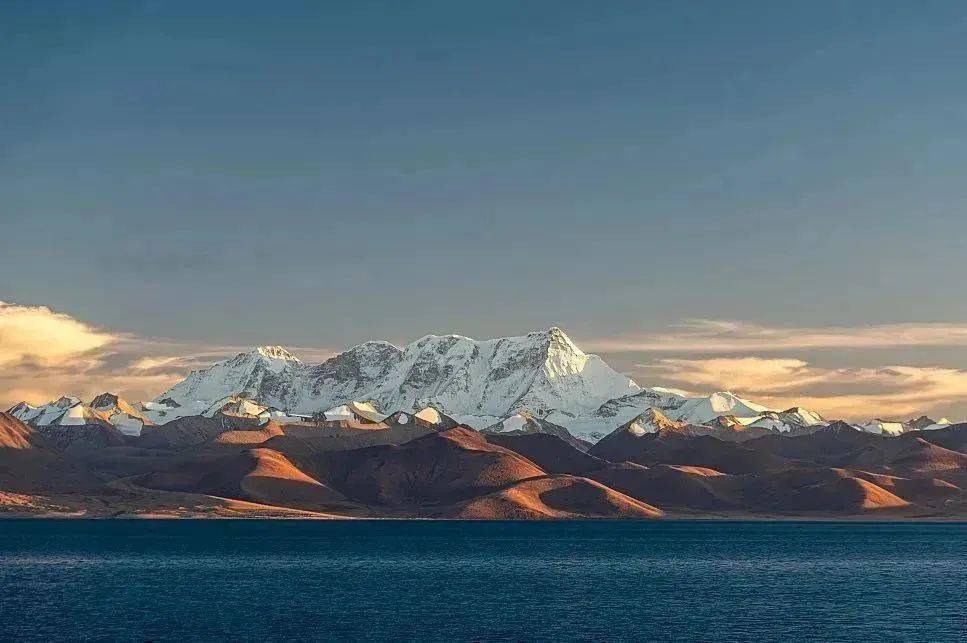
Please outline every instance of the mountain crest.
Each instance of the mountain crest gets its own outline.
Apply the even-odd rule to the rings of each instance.
[[[282,346],[274,345],[276,346],[260,346],[250,352],[265,358],[277,360],[296,362],[302,362]]]

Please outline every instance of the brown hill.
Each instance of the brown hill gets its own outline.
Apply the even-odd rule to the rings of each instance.
[[[45,438],[35,429],[6,413],[0,412],[0,491],[13,492],[25,492],[49,490],[83,490],[99,486],[99,481],[84,466],[65,457],[55,445]]]
[[[683,510],[729,511],[739,510],[742,505],[742,481],[714,470],[703,468],[660,465],[649,467],[629,462],[623,462],[589,474],[594,479],[620,492],[652,505]]]
[[[272,421],[248,429],[201,417],[178,419],[137,437],[118,436],[99,425],[54,427],[51,438],[5,414],[0,414],[0,511],[83,511],[93,515],[151,513],[154,506],[167,515],[175,515],[183,505],[196,515],[229,503],[250,503],[255,511],[311,512],[315,515],[485,518],[655,517],[662,511],[691,516],[829,516],[873,513],[918,516],[962,515],[967,512],[967,453],[962,453],[965,425],[892,437],[867,434],[840,423],[801,436],[769,435],[743,443],[687,434],[683,426],[616,431],[585,454],[549,433],[483,434],[463,426],[440,431],[399,416],[387,422],[348,427],[333,422],[280,425]]]
[[[833,467],[846,467],[854,465],[863,454],[878,453],[893,438],[867,433],[841,422],[837,422],[817,430],[810,434],[793,436],[773,435],[757,438],[744,444],[747,448],[785,458]]]
[[[272,449],[252,449],[248,454],[253,460],[253,467],[238,484],[245,498],[264,504],[315,510],[330,510],[337,507],[348,508],[345,497],[338,492],[301,471],[283,455]]]
[[[247,452],[229,454],[207,453],[187,455],[179,459],[167,461],[162,469],[140,476],[136,483],[145,488],[211,495],[228,498],[240,498],[243,494],[240,481],[255,467],[253,459]]]
[[[318,452],[296,460],[304,471],[338,490],[351,499],[365,503],[395,506],[404,506],[454,502],[495,490],[528,478],[545,475],[544,471],[531,461],[509,449],[490,443],[479,433],[466,427],[457,427],[446,431],[433,433],[401,445],[385,445],[347,451]]]
[[[726,473],[739,474],[786,468],[790,465],[786,459],[764,451],[748,448],[745,443],[740,444],[706,436],[690,437],[674,433],[649,433],[637,436],[629,432],[615,432],[595,445],[588,453],[597,457],[614,462],[628,461],[646,465],[663,464],[705,467]]]
[[[940,479],[930,477],[924,478],[907,478],[859,471],[851,472],[853,476],[869,481],[897,496],[907,501],[925,506],[942,506],[947,499],[954,498],[962,495],[961,489],[955,485]]]
[[[399,445],[438,431],[427,423],[410,422],[389,424],[375,423],[361,425],[342,422],[329,422],[316,424],[288,424],[283,427],[284,435],[302,441],[306,447],[314,451],[326,451],[349,450],[378,445]]]
[[[797,436],[769,436],[750,441],[746,446],[757,451],[798,461],[838,468],[858,469],[882,473],[911,474],[923,474],[942,471],[959,471],[967,468],[967,454],[937,445],[942,441],[952,446],[959,443],[960,431],[938,430],[936,436],[932,435],[935,431],[921,431],[908,433],[895,437],[870,434],[856,429],[843,423],[834,423],[809,435]]]
[[[743,505],[751,510],[762,513],[793,514],[806,512],[831,513],[854,513],[862,511],[903,508],[908,502],[867,480],[855,477],[840,469],[817,468],[813,469],[793,469],[749,478],[743,490]]]
[[[917,431],[905,434],[905,438],[910,436],[922,438],[931,443],[950,450],[961,452],[967,452],[967,424],[957,424],[948,426],[943,428],[926,431]]]
[[[340,510],[350,515],[358,508],[351,503],[347,503],[341,494],[303,472],[282,454],[270,449],[254,448],[234,454],[222,455],[211,453],[186,458],[168,464],[164,469],[140,477],[136,483],[145,488],[246,500],[266,505],[318,511]]]
[[[660,466],[644,467],[630,463],[624,463],[592,474],[595,479],[632,497],[663,508],[687,512],[703,511],[729,514],[806,515],[851,514],[883,509],[899,509],[907,506],[909,502],[869,480],[854,476],[843,470],[825,468],[803,469],[798,468],[754,474],[726,475],[693,468]]]
[[[502,433],[485,435],[487,442],[507,448],[523,456],[550,474],[561,474],[565,473],[578,475],[604,468],[608,463],[572,446],[557,436],[543,433],[517,434]]]
[[[112,446],[120,446],[126,443],[125,437],[119,430],[108,424],[94,423],[96,424],[72,425],[53,425],[38,427],[37,430],[49,443],[54,445],[59,451],[79,454]]]
[[[145,431],[136,440],[136,445],[144,448],[181,450],[199,446],[212,441],[227,429],[219,420],[200,416],[187,416],[154,427],[149,431]]]
[[[662,515],[661,510],[630,497],[589,479],[567,475],[558,475],[526,480],[508,487],[462,503],[443,512],[443,516],[467,519],[529,519],[552,518],[656,518]]]
[[[6,412],[0,412],[0,449],[15,451],[28,451],[33,450],[53,453],[53,446],[33,428],[25,424]]]
[[[283,426],[273,421],[269,421],[261,426],[251,429],[233,429],[222,432],[214,439],[214,443],[221,445],[244,446],[249,446],[261,444],[273,437],[277,436],[284,435],[284,431]]]

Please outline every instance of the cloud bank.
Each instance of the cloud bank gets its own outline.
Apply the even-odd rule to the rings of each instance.
[[[42,366],[56,365],[67,359],[82,359],[118,339],[114,334],[102,331],[66,315],[42,306],[22,306],[0,301],[0,367],[6,368],[26,363]]]
[[[954,407],[967,397],[967,371],[941,367],[919,367],[896,365],[877,368],[819,368],[797,359],[741,357],[736,358],[684,359],[660,359],[653,363],[637,365],[639,373],[661,378],[689,390],[730,390],[774,408],[783,409],[798,405],[817,410],[829,417],[859,420],[873,418],[904,418],[929,411]]]

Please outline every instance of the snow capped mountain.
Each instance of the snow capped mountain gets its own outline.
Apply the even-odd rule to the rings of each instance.
[[[619,424],[626,422],[646,409],[653,408],[661,410],[673,415],[687,403],[690,399],[678,392],[655,387],[644,389],[637,393],[610,400],[599,407],[595,414],[599,417],[620,419]]]
[[[153,425],[143,414],[132,405],[116,395],[109,393],[105,393],[95,397],[88,406],[75,396],[64,396],[52,402],[35,407],[25,402],[18,403],[8,411],[14,417],[36,428],[55,427],[77,427],[95,425],[115,428],[126,435],[139,435],[144,427]]]
[[[144,405],[144,413],[156,422],[162,423],[181,416],[203,414],[216,402],[238,394],[272,406],[280,406],[282,398],[290,392],[298,374],[306,367],[301,361],[280,346],[262,346],[205,369],[192,372],[189,376],[150,403]]]
[[[875,419],[863,424],[853,425],[860,430],[870,433],[893,436],[900,435],[907,432],[921,430],[934,430],[943,428],[952,424],[946,417],[936,421],[925,416],[921,417],[904,422]]]
[[[718,392],[702,397],[689,397],[681,392],[657,387],[643,390],[637,394],[612,400],[602,405],[595,414],[599,420],[604,421],[612,427],[625,425],[642,413],[650,409],[660,410],[670,420],[692,425],[711,425],[726,419],[732,423],[779,432],[788,432],[805,427],[826,424],[818,413],[797,407],[782,411],[776,411],[742,398],[730,392]],[[596,435],[592,438],[598,439],[604,436]]]
[[[707,397],[690,399],[677,409],[674,415],[675,419],[693,424],[702,424],[721,416],[730,415],[737,418],[757,418],[764,413],[773,410],[766,407],[741,398],[729,392],[716,392]]]
[[[517,435],[540,433],[554,435],[582,451],[586,450],[588,445],[577,439],[567,428],[537,417],[527,411],[521,411],[482,430],[483,433]]]
[[[524,336],[480,341],[457,335],[426,336],[400,349],[386,342],[368,342],[354,347],[318,365],[306,365],[279,347],[260,348],[196,372],[157,398],[149,408],[170,418],[199,412],[214,400],[241,393],[260,403],[298,414],[312,414],[355,401],[371,401],[381,412],[412,411],[432,406],[457,416],[474,416],[484,426],[523,409],[540,418],[555,410],[574,415],[590,414],[610,399],[641,391],[635,382],[611,369],[597,356],[584,354],[559,327]]]
[[[902,422],[890,422],[876,419],[864,424],[856,425],[861,430],[870,433],[893,436],[899,435],[903,433],[907,430],[905,426]]]
[[[14,417],[36,428],[59,426],[111,425],[107,417],[90,406],[82,403],[80,399],[72,396],[63,396],[57,400],[37,407],[21,402],[9,410]]]
[[[953,423],[948,419],[946,418],[942,418],[938,420],[929,424],[922,425],[913,430],[932,430],[941,429],[949,426]]]
[[[686,426],[686,423],[673,421],[659,410],[653,408],[649,408],[626,424],[617,430],[625,430],[631,434],[639,437],[648,433],[657,433],[661,431],[679,430]]]
[[[95,397],[89,405],[91,409],[106,419],[123,433],[129,435],[140,435],[145,426],[152,426],[153,422],[144,416],[142,412],[136,409],[129,403],[115,394],[104,393]]]

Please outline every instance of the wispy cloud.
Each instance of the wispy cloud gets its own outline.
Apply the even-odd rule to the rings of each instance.
[[[855,419],[868,419],[873,416],[903,417],[959,404],[967,395],[967,371],[951,368],[932,367],[890,366],[878,368],[820,368],[799,359],[746,357],[733,358],[687,359],[660,359],[653,363],[636,365],[639,372],[693,390],[729,390],[777,408],[800,405],[815,409],[828,416]]]
[[[582,343],[590,350],[601,352],[688,352],[713,354],[748,353],[814,349],[839,349],[846,348],[869,349],[920,346],[967,346],[967,324],[945,323],[910,323],[847,327],[781,327],[761,325],[739,321],[697,319],[686,320],[669,331],[594,339]]]

